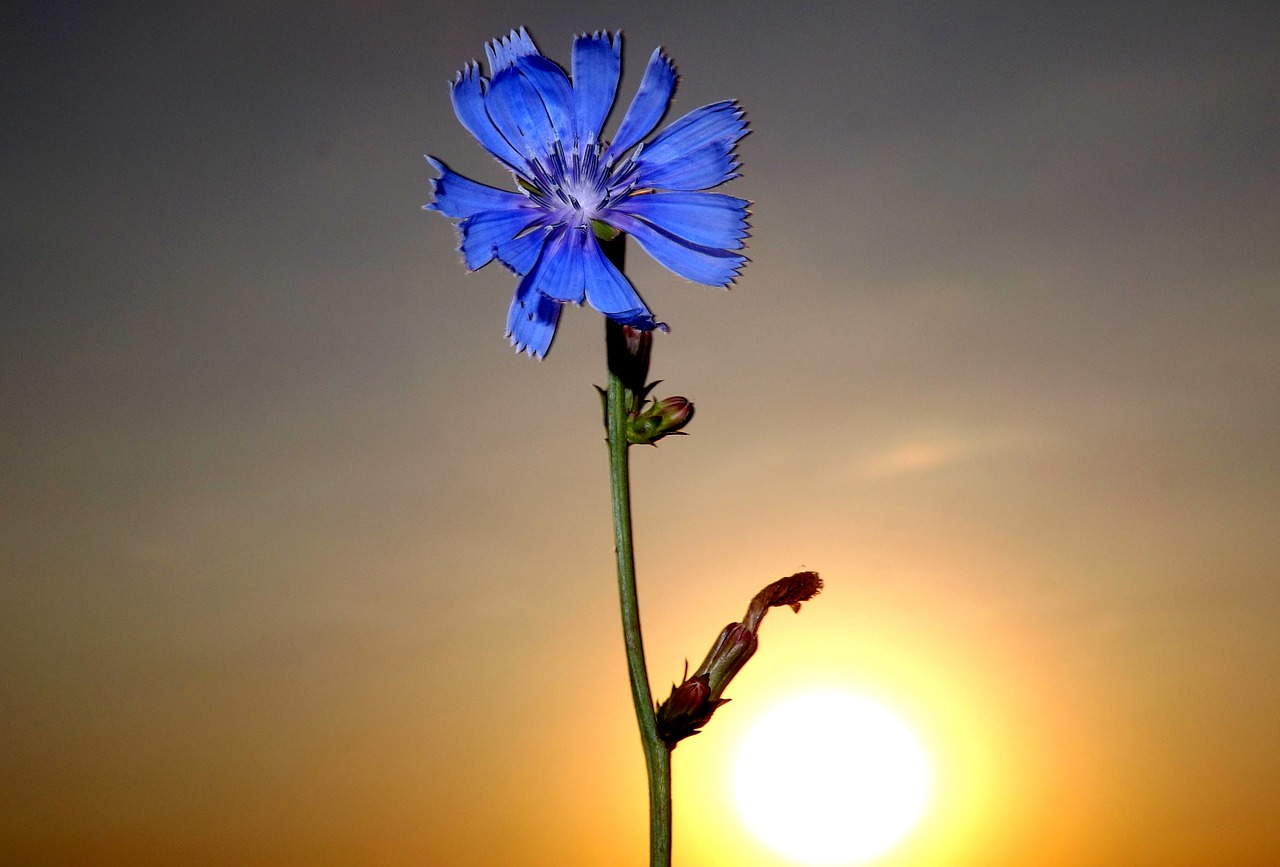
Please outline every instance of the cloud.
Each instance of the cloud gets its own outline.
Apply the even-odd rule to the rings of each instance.
[[[871,454],[856,464],[855,475],[864,478],[884,478],[931,471],[997,452],[1004,452],[1027,445],[1031,439],[1026,433],[1007,431],[987,431],[964,434],[948,433],[917,434],[906,437]]]

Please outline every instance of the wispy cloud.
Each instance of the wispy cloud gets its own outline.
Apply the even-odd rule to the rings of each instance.
[[[983,432],[914,434],[902,438],[864,457],[855,464],[855,475],[864,478],[883,478],[931,471],[995,453],[1024,448],[1034,440],[1024,432],[1000,430]]]

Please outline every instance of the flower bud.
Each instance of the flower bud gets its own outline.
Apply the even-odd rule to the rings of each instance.
[[[682,430],[694,416],[694,404],[683,396],[671,396],[658,401],[646,402],[643,407],[628,418],[627,438],[630,444],[654,444],[665,436],[682,434]]]

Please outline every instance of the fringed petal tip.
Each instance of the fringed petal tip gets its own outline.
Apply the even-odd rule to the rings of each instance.
[[[734,269],[730,272],[722,283],[716,284],[705,284],[721,290],[728,291],[732,289],[736,286],[744,268],[751,260],[745,256],[740,256],[740,261]]]
[[[581,41],[586,42],[596,42],[607,41],[608,47],[615,51],[621,51],[623,31],[620,29],[615,31],[601,30],[577,33],[573,34],[573,41],[576,43]]]
[[[562,305],[527,287],[523,284],[518,288],[509,310],[505,334],[517,352],[524,352],[537,359],[542,359],[548,351],[554,339]]]
[[[525,27],[521,26],[518,30],[513,30],[505,37],[489,41],[485,46],[486,55],[489,62],[490,74],[495,75],[498,71],[514,64],[517,58],[526,55],[540,53]]]
[[[705,111],[710,113],[723,115],[724,131],[730,134],[734,141],[740,140],[751,132],[746,110],[737,99],[729,99],[710,103],[696,111]]]
[[[744,254],[734,252],[731,257],[737,261],[731,270],[727,271],[722,282],[713,284],[705,283],[703,284],[727,291],[735,287],[745,268],[752,260]]]
[[[523,344],[512,334],[507,334],[508,341],[517,355],[524,354],[536,360],[540,361],[544,360],[546,354],[549,349],[549,343],[547,347],[540,350],[531,345]]]
[[[461,226],[457,226],[456,236],[459,240],[459,243],[454,252],[458,254],[460,264],[468,275],[480,269],[474,266],[469,260],[467,246],[467,237]]]
[[[751,134],[752,130],[745,109],[737,99],[730,99],[712,105],[723,105],[732,109],[731,116],[733,123],[736,127],[732,139],[734,146],[744,138]]]
[[[678,87],[680,80],[678,69],[674,61],[667,53],[664,47],[659,45],[654,50],[651,56],[651,60],[655,58],[662,62],[666,66],[668,67],[675,78],[675,86]]]
[[[436,200],[439,194],[438,185],[446,170],[440,161],[429,155],[423,154],[424,158],[440,175],[437,177],[429,179],[430,187],[431,201],[422,206],[422,210],[433,211],[438,211],[439,207]]]

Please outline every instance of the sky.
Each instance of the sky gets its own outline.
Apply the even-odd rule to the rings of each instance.
[[[600,315],[571,309],[545,362],[514,354],[502,334],[514,279],[496,266],[465,274],[448,220],[424,211],[433,175],[424,153],[491,185],[511,182],[453,118],[446,83],[489,40],[524,24],[547,55],[566,63],[574,32],[623,29],[625,102],[652,48],[663,45],[683,75],[670,119],[716,99],[738,98],[754,131],[740,146],[744,175],[723,190],[753,200],[751,263],[731,292],[686,283],[633,250],[627,272],[670,332],[657,337],[652,376],[698,405],[690,433],[633,456],[639,583],[652,683],[661,696],[763,584],[806,567],[821,572],[827,588],[798,615],[776,611],[717,718],[674,752],[676,864],[789,865],[753,840],[732,809],[727,767],[750,721],[787,696],[835,686],[876,698],[912,725],[935,762],[936,786],[923,821],[885,867],[1171,867],[1280,861],[1280,581],[1280,12],[1268,4],[645,3],[266,3],[27,4],[3,13],[0,244],[0,862],[27,865],[638,865],[645,863],[644,780],[620,640],[598,396],[605,370]]]

